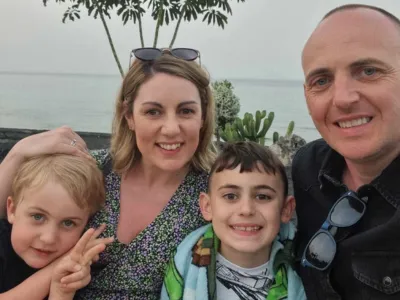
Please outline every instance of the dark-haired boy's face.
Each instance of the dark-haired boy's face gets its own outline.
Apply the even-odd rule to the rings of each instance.
[[[246,267],[254,267],[266,262],[269,258],[270,247],[279,231],[281,222],[288,222],[292,216],[291,204],[293,200],[291,196],[286,199],[284,195],[284,185],[279,175],[269,174],[265,172],[254,171],[240,173],[240,166],[233,170],[225,170],[213,174],[208,195],[201,194],[201,206],[204,218],[212,222],[214,230],[221,241],[220,253],[234,263]]]

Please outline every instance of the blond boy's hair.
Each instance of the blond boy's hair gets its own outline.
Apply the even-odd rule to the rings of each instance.
[[[89,210],[90,215],[92,215],[101,208],[105,200],[105,192],[103,174],[94,161],[88,159],[70,155],[56,154],[38,156],[30,159],[23,163],[16,175],[13,182],[11,195],[15,206],[23,199],[23,194],[26,189],[40,188],[47,183],[52,182],[62,185],[80,208]]]

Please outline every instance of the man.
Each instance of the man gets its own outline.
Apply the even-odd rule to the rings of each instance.
[[[308,299],[380,299],[400,299],[400,92],[400,20],[380,8],[363,5],[344,5],[329,12],[318,25],[304,47],[302,58],[302,64],[305,76],[304,90],[309,112],[323,139],[310,143],[299,150],[293,162],[293,178],[298,218],[298,252],[301,262],[296,266],[304,284]]]

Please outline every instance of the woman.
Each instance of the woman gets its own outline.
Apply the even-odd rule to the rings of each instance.
[[[188,49],[182,51],[160,52],[149,49],[140,49],[134,52],[137,59],[124,78],[116,103],[110,150],[102,150],[94,156],[105,173],[107,195],[105,209],[94,216],[89,225],[96,227],[102,223],[108,224],[103,236],[115,236],[116,240],[100,257],[99,262],[92,266],[93,277],[89,286],[77,294],[77,299],[157,299],[160,293],[165,266],[175,248],[187,234],[203,224],[198,205],[198,195],[207,188],[207,171],[214,158],[211,140],[214,128],[214,104],[207,75],[198,64],[192,61],[198,52]],[[9,172],[1,187],[8,187],[10,174],[14,174],[23,159],[44,152],[59,152],[85,155],[85,143],[69,128],[60,129],[29,137],[17,143],[1,165],[0,175]]]

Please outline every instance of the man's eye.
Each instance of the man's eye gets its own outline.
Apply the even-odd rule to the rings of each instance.
[[[372,67],[368,67],[363,69],[363,73],[368,76],[371,76],[375,74],[377,70],[375,69],[377,68]]]
[[[321,78],[317,80],[316,83],[318,86],[323,86],[327,84],[328,83],[328,79],[326,78]]]

